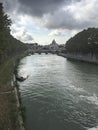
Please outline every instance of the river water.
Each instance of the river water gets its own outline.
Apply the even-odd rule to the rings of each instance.
[[[98,76],[98,66],[96,65],[81,62],[69,61],[65,58],[55,55],[50,54],[44,55],[46,54],[42,54],[40,55],[36,54],[34,55],[28,56],[22,59],[18,67],[18,72],[19,76],[28,77],[24,82],[19,82],[20,89],[22,101],[23,104],[26,108],[26,124],[27,130],[98,130]]]

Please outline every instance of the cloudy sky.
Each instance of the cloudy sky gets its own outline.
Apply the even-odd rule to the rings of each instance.
[[[11,34],[18,39],[24,42],[29,43],[33,42],[37,42],[40,44],[49,44],[54,39],[60,44],[64,44],[69,38],[73,36],[78,32],[89,27],[98,27],[98,0],[0,0],[0,2],[3,2],[5,11],[10,15],[10,19],[11,18],[13,23],[11,27]]]

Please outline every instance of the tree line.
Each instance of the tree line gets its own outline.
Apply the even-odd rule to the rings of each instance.
[[[25,50],[26,48],[25,44],[24,44],[18,40],[13,37],[10,33],[10,27],[12,22],[8,15],[4,12],[4,8],[2,3],[0,3],[0,61],[1,61],[5,59],[9,56],[15,55],[15,54]]]
[[[69,39],[66,43],[66,48],[67,52],[72,53],[83,53],[83,54],[87,53],[98,54],[98,28],[89,28],[86,30],[84,30],[80,32],[73,37]]]

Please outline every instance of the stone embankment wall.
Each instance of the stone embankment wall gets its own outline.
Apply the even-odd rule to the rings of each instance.
[[[92,53],[86,54],[72,53],[66,53],[68,54],[60,53],[59,55],[64,57],[68,59],[70,59],[82,61],[93,63],[94,63],[98,64],[98,54],[92,54],[94,55],[90,54]]]

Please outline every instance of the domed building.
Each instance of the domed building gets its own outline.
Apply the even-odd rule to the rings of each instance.
[[[55,38],[50,45],[49,47],[51,49],[49,50],[56,51],[60,48],[59,47],[57,43],[56,44]]]

